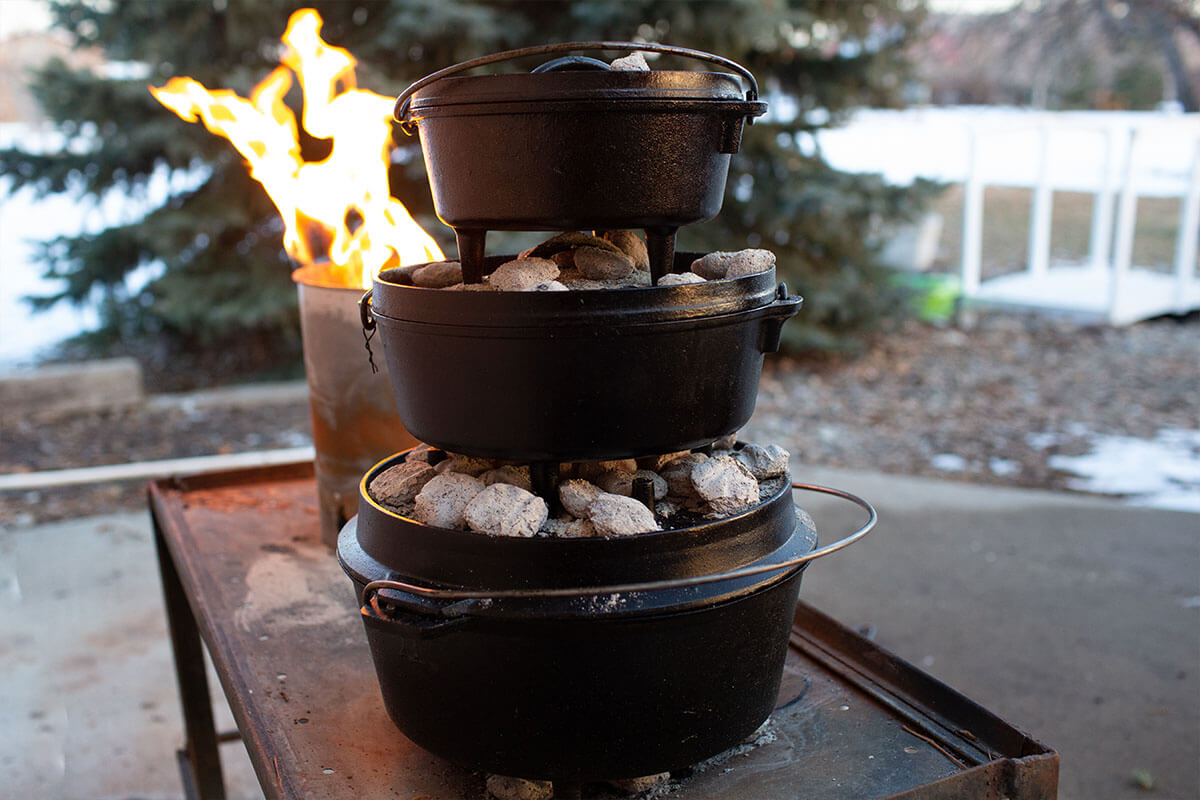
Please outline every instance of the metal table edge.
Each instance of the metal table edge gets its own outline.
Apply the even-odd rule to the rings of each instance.
[[[249,706],[239,701],[247,687],[240,687],[231,683],[236,672],[226,655],[225,638],[205,607],[194,600],[202,582],[197,576],[204,573],[195,569],[180,549],[175,538],[166,532],[188,527],[180,498],[189,491],[226,488],[269,481],[304,480],[314,475],[312,462],[296,462],[289,464],[258,467],[232,471],[179,475],[151,481],[148,488],[152,516],[163,531],[163,537],[186,595],[206,650],[211,658],[228,704],[265,796],[270,800],[303,797],[302,787],[293,785],[290,776],[280,773],[273,758],[268,763],[266,742],[256,733],[264,727],[258,724]]]

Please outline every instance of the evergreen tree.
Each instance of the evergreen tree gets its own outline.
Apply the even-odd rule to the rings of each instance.
[[[257,0],[111,0],[105,3],[51,0],[57,24],[81,47],[101,47],[109,61],[138,65],[149,72],[134,78],[74,70],[52,61],[37,73],[34,88],[48,116],[75,144],[51,154],[0,151],[0,173],[45,192],[71,191],[93,198],[111,189],[138,194],[156,170],[192,170],[198,180],[137,222],[46,243],[42,255],[47,276],[64,279],[64,291],[36,303],[101,301],[103,328],[86,341],[92,352],[133,352],[156,365],[219,370],[225,377],[241,368],[295,362],[299,346],[294,294],[276,210],[231,146],[197,124],[184,123],[157,103],[146,88],[188,74],[210,89],[230,88],[244,95],[277,64],[280,35],[292,11],[314,6],[325,20],[322,37],[356,55],[359,87],[391,95],[427,72],[478,55],[544,41],[638,38],[688,46],[736,59],[753,71],[768,98],[788,97],[795,114],[776,114],[749,127],[731,173],[724,211],[715,220],[680,231],[681,247],[722,250],[762,244],[778,252],[781,276],[808,298],[803,314],[785,329],[805,342],[836,346],[844,333],[873,323],[899,304],[874,261],[871,232],[882,222],[913,212],[913,193],[885,186],[876,178],[837,174],[803,143],[807,135],[858,105],[892,105],[907,76],[903,53],[920,15],[907,0],[862,3],[725,0],[711,2],[590,0],[585,2],[422,0],[335,1]],[[435,220],[416,141],[397,133],[397,143],[410,157],[393,159],[391,190],[452,251],[452,233]],[[137,268],[158,264],[158,276],[131,291],[126,278]],[[324,156],[321,140],[304,141],[306,158]],[[695,64],[663,58],[654,67],[696,68]],[[299,91],[294,87],[287,99],[298,111]]]

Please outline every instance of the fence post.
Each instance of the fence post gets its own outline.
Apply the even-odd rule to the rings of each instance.
[[[1105,132],[1105,144],[1100,188],[1094,199],[1089,249],[1089,261],[1093,269],[1097,271],[1106,269],[1110,266],[1113,233],[1114,191],[1113,159],[1116,151],[1118,128],[1110,126]]]
[[[972,125],[967,130],[967,177],[963,194],[962,235],[962,246],[960,276],[964,297],[971,297],[977,294],[980,285],[981,273],[983,186],[978,157],[978,133]]]
[[[1196,141],[1196,150],[1193,157],[1188,190],[1181,203],[1181,210],[1175,257],[1176,299],[1176,312],[1185,314],[1189,309],[1187,294],[1189,286],[1196,281],[1198,237],[1200,233],[1200,136]]]
[[[1131,126],[1128,130],[1126,154],[1117,215],[1117,225],[1112,272],[1110,276],[1108,312],[1109,323],[1118,324],[1118,307],[1124,297],[1123,291],[1125,287],[1127,274],[1131,263],[1138,195],[1135,183],[1133,164],[1138,130]]]
[[[1051,130],[1049,123],[1044,119],[1037,129],[1039,140],[1036,182],[1031,212],[1032,220],[1029,240],[1027,270],[1033,277],[1042,277],[1046,274],[1048,267],[1050,244],[1050,233],[1053,203],[1049,169],[1049,149]]]

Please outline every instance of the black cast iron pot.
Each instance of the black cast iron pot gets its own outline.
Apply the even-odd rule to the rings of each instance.
[[[453,227],[505,230],[547,230],[593,228],[674,227],[714,217],[720,210],[730,155],[738,151],[743,122],[766,111],[752,74],[733,61],[696,50],[648,43],[590,42],[538,46],[486,56],[440,70],[410,85],[397,100],[396,117],[407,131],[419,131],[438,216]],[[580,50],[652,51],[676,54],[717,63],[738,73],[750,85],[744,96],[739,78],[725,73],[678,71],[610,71],[607,64],[591,59],[569,58],[551,62],[533,73],[450,77],[468,69],[527,56]]]
[[[748,421],[754,409],[764,353],[777,351],[782,323],[797,313],[802,300],[775,283],[774,269],[752,275],[680,286],[558,292],[458,292],[409,286],[398,269],[381,272],[363,303],[364,327],[380,331],[400,419],[420,441],[457,453],[520,461],[566,461],[625,458],[697,448],[738,430]],[[682,272],[699,254],[679,253],[675,264]],[[511,257],[491,257],[484,262],[489,270]]]
[[[456,231],[464,272],[474,281],[488,230],[646,229],[652,260],[669,263],[674,231],[680,226],[712,218],[720,211],[731,154],[738,152],[744,122],[765,112],[753,75],[736,62],[701,51],[650,43],[591,42],[545,45],[489,55],[440,70],[410,85],[397,100],[396,117],[406,131],[419,133],[437,215]],[[559,58],[527,74],[454,76],[469,69],[532,55],[556,54],[578,50],[653,51],[701,59],[735,71],[748,85],[745,96],[738,76],[717,72],[667,71],[612,71],[603,61],[579,57]]]
[[[782,478],[773,496],[741,515],[686,528],[615,539],[508,538],[427,527],[375,505],[365,490],[376,474],[403,459],[403,454],[379,464],[363,479],[359,516],[343,529],[338,546],[339,561],[354,582],[386,710],[402,732],[423,748],[472,769],[531,778],[579,782],[646,775],[687,766],[737,744],[768,718],[777,697],[802,571],[816,544],[815,530],[797,520],[790,486]]]

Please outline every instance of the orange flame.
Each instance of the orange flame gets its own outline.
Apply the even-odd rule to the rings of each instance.
[[[229,90],[210,91],[190,77],[174,77],[162,88],[149,87],[156,100],[189,122],[202,121],[208,130],[229,140],[248,163],[251,175],[263,185],[285,221],[284,246],[290,256],[303,266],[327,256],[336,268],[329,275],[331,284],[366,288],[381,267],[444,260],[437,243],[414,221],[403,204],[390,196],[387,179],[391,140],[392,99],[356,87],[355,59],[344,49],[328,45],[320,38],[321,16],[310,8],[293,13],[281,41],[286,45],[282,63],[252,90],[249,100]],[[302,127],[312,136],[333,141],[330,156],[319,162],[305,162],[301,155],[296,118],[282,100],[292,85],[292,71],[299,78],[303,99]]]

